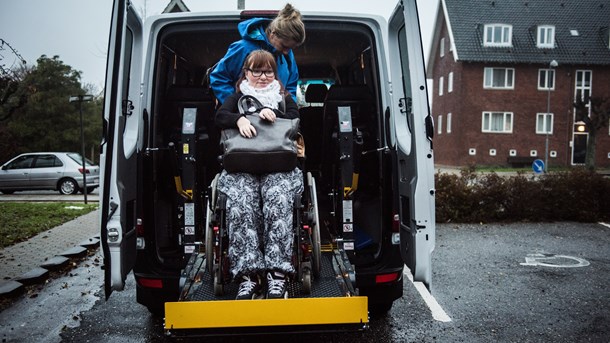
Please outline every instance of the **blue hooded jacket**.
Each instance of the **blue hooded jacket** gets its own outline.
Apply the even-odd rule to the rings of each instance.
[[[235,85],[241,74],[243,65],[246,58],[249,53],[255,50],[262,49],[269,51],[276,56],[277,70],[276,78],[280,80],[286,89],[296,102],[296,88],[299,77],[297,65],[292,51],[289,51],[288,55],[284,55],[278,51],[269,42],[265,33],[265,29],[271,21],[271,19],[261,18],[254,18],[242,22],[238,24],[238,30],[242,39],[231,44],[228,49],[226,54],[218,63],[216,67],[210,75],[210,85],[218,101],[222,104],[226,98],[228,96],[235,92]]]

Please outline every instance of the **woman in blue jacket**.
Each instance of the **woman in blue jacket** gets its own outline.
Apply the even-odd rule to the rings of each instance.
[[[290,4],[286,4],[284,8],[280,11],[275,19],[255,18],[244,21],[238,24],[238,30],[242,39],[231,44],[226,54],[218,63],[214,70],[210,75],[210,84],[213,91],[220,104],[224,103],[225,99],[235,92],[235,83],[240,77],[244,62],[249,53],[255,50],[264,49],[274,54],[277,66],[277,73],[276,77],[285,87],[286,91],[290,93],[296,102],[296,90],[299,74],[292,50],[303,43],[305,39],[305,29],[300,12]]]

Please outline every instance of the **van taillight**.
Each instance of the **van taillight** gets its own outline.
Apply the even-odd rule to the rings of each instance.
[[[393,282],[397,280],[398,280],[400,272],[396,273],[395,271],[394,273],[386,274],[382,274],[376,275],[376,279],[375,280],[376,284]]]
[[[85,174],[90,174],[90,170],[88,169],[84,169],[84,173],[83,173],[83,169],[82,167],[78,169],[81,174],[82,174],[87,173]]]
[[[137,280],[138,284],[142,287],[149,288],[163,288],[163,284],[161,279],[140,278],[139,278],[137,278]]]
[[[400,218],[399,214],[395,213],[393,216],[392,225],[392,231],[395,232],[399,232],[400,230]]]

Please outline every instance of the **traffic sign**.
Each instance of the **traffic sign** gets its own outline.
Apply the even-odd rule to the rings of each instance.
[[[543,161],[540,159],[536,159],[532,164],[532,168],[534,172],[538,174],[543,173],[545,169],[544,165],[544,161]]]

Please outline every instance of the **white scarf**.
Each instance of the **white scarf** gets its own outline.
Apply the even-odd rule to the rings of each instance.
[[[247,80],[243,80],[240,85],[240,89],[243,94],[252,96],[256,98],[263,106],[268,107],[272,109],[278,109],[278,105],[282,100],[282,94],[280,94],[280,83],[276,80],[272,81],[270,84],[263,88],[255,88],[250,85]]]

